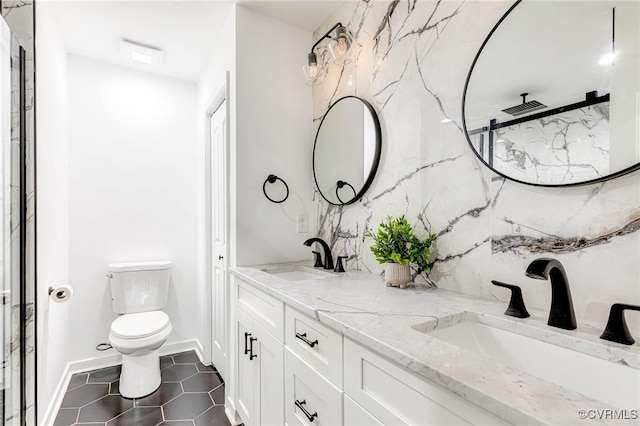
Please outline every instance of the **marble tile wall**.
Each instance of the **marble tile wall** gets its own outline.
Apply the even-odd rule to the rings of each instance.
[[[26,302],[26,330],[25,334],[26,350],[26,424],[36,424],[35,401],[35,294],[35,199],[34,195],[35,187],[35,126],[34,107],[35,89],[34,38],[34,5],[33,0],[3,0],[1,4],[2,8],[2,15],[10,28],[13,35],[25,50],[26,58],[26,165],[27,172],[26,187],[27,194],[26,223],[21,225],[26,227],[26,277],[27,283]],[[12,418],[8,424],[18,424],[18,419]],[[12,330],[14,336],[19,336],[19,330]],[[19,121],[13,120],[12,125],[18,125]],[[20,345],[14,345],[15,350],[19,350]]]
[[[418,229],[438,234],[434,266],[427,279],[440,287],[486,298],[508,300],[508,292],[490,285],[490,280],[497,279],[522,286],[526,302],[532,308],[549,309],[550,284],[525,277],[524,272],[530,260],[545,256],[558,258],[568,271],[577,317],[604,323],[611,303],[618,301],[640,304],[640,173],[599,184],[569,188],[538,188],[507,181],[485,168],[472,152],[463,133],[460,114],[463,88],[471,62],[488,33],[512,3],[501,1],[436,1],[394,0],[390,2],[348,2],[316,31],[316,39],[338,21],[348,26],[355,36],[354,62],[344,66],[328,64],[328,73],[323,83],[313,88],[314,120],[316,129],[327,107],[342,96],[355,95],[372,102],[380,117],[383,137],[381,164],[371,188],[360,202],[346,207],[330,206],[316,193],[319,235],[329,241],[335,254],[348,254],[348,268],[380,273],[381,269],[368,249],[370,242],[362,236],[364,231],[376,228],[386,215],[405,215]]]

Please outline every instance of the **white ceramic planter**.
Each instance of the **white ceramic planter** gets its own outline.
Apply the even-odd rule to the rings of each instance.
[[[411,273],[409,265],[403,265],[395,263],[385,263],[384,266],[385,276],[385,280],[388,286],[404,288],[408,287],[408,286],[411,281]]]

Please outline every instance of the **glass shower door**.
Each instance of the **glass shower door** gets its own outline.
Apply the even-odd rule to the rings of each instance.
[[[24,424],[24,409],[25,403],[24,384],[25,380],[24,363],[25,355],[24,338],[25,330],[24,271],[23,234],[24,196],[23,192],[25,172],[24,159],[24,52],[13,37],[4,19],[0,19],[0,193],[2,212],[0,223],[0,240],[2,244],[0,252],[0,346],[2,353],[2,373],[0,379],[1,414],[3,425],[11,426]]]

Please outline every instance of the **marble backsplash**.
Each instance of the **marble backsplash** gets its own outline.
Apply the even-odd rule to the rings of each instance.
[[[437,286],[481,297],[508,300],[508,291],[489,284],[494,279],[521,285],[527,305],[548,310],[550,297],[550,284],[525,277],[524,272],[529,262],[538,257],[555,257],[563,263],[569,276],[577,317],[605,323],[611,302],[640,303],[640,174],[636,173],[600,184],[566,188],[538,188],[507,181],[487,169],[473,154],[463,133],[460,114],[463,88],[471,62],[487,34],[512,3],[501,1],[393,1],[389,2],[349,1],[316,31],[316,37],[321,35],[339,20],[354,33],[354,61],[344,66],[329,64],[328,74],[322,84],[313,88],[314,120],[316,128],[329,106],[342,96],[355,95],[370,101],[380,116],[383,141],[380,167],[371,187],[360,202],[344,207],[330,206],[316,193],[319,235],[330,243],[335,255],[348,255],[347,268],[380,273],[382,269],[369,251],[370,241],[362,236],[367,229],[375,229],[386,215],[404,215],[421,230],[438,234],[434,266],[428,276]],[[637,321],[629,326],[637,336],[640,331]]]

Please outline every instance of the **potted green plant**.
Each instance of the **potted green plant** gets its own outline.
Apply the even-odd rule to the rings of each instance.
[[[415,266],[417,273],[428,272],[431,266],[430,259],[430,249],[437,236],[436,234],[431,234],[422,239],[415,234],[412,227],[404,216],[396,218],[387,215],[386,221],[380,224],[376,233],[367,230],[364,236],[373,238],[373,244],[369,247],[375,257],[376,261],[384,266],[385,280],[388,286],[406,288],[412,280],[411,270],[410,266]]]

